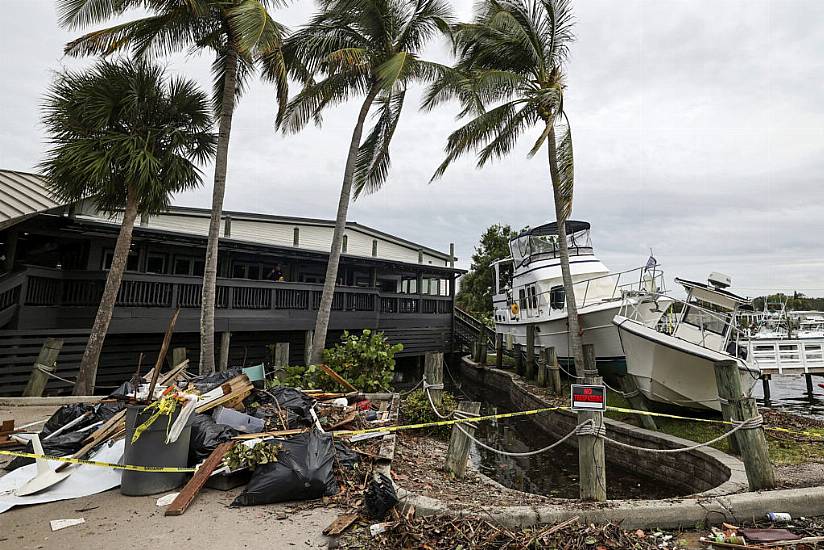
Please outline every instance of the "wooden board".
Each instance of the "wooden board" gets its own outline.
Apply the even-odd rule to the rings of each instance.
[[[329,536],[335,536],[339,535],[355,522],[358,518],[358,514],[341,514],[332,523],[323,530],[323,534]]]
[[[214,450],[204,462],[170,505],[165,509],[165,516],[173,516],[182,515],[193,501],[211,475],[214,470],[222,464],[223,456],[235,445],[235,441],[229,441],[221,444]]]
[[[331,378],[337,383],[353,392],[358,392],[359,390],[353,386],[346,380],[328,366],[324,364],[319,364],[320,368]]]

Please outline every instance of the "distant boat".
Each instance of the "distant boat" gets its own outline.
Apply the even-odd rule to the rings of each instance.
[[[687,292],[686,301],[674,300],[681,305],[670,334],[660,330],[660,326],[646,324],[623,313],[615,316],[613,323],[617,326],[627,361],[627,372],[635,378],[639,389],[650,401],[689,408],[721,410],[715,378],[714,363],[723,360],[734,360],[737,364],[744,391],[749,392],[759,376],[759,371],[749,366],[743,357],[747,350],[741,344],[736,323],[738,308],[750,301],[725,290],[730,284],[729,277],[714,273],[709,278],[709,284],[677,279]]]
[[[570,366],[574,361],[571,355],[566,301],[560,264],[557,223],[552,222],[523,232],[509,242],[511,257],[495,262],[495,291],[493,302],[496,332],[512,343],[526,344],[526,325],[536,324],[535,345],[541,348],[554,347],[560,362]],[[593,344],[599,369],[604,373],[626,374],[626,363],[617,330],[611,319],[624,306],[645,323],[656,323],[672,301],[662,294],[663,274],[653,257],[644,266],[617,273],[612,272],[594,255],[588,221],[565,221],[572,276],[584,344]]]

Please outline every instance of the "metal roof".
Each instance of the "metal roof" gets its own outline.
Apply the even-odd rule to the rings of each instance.
[[[42,177],[34,174],[9,170],[0,170],[0,230],[17,223],[33,215],[60,207],[61,203],[56,202],[51,196]]]

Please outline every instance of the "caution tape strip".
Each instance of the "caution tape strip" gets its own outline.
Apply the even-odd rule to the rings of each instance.
[[[60,457],[24,452],[8,451],[0,450],[0,455],[38,459],[52,460],[66,463],[86,465],[116,469],[143,472],[166,473],[192,473],[197,470],[194,468],[182,468],[151,466],[125,465],[66,457]]]

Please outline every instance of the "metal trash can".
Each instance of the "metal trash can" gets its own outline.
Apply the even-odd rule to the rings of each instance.
[[[124,463],[129,465],[182,468],[187,467],[192,418],[192,414],[176,442],[169,444],[165,443],[168,423],[168,417],[162,416],[155,421],[151,427],[144,431],[136,442],[132,446],[131,441],[135,429],[149,418],[150,414],[141,414],[146,407],[142,405],[128,405],[126,415],[126,438],[124,456]],[[151,495],[176,489],[184,483],[187,473],[140,472],[124,469],[121,482],[121,494],[131,496]],[[172,418],[172,425],[182,409],[178,407]]]

